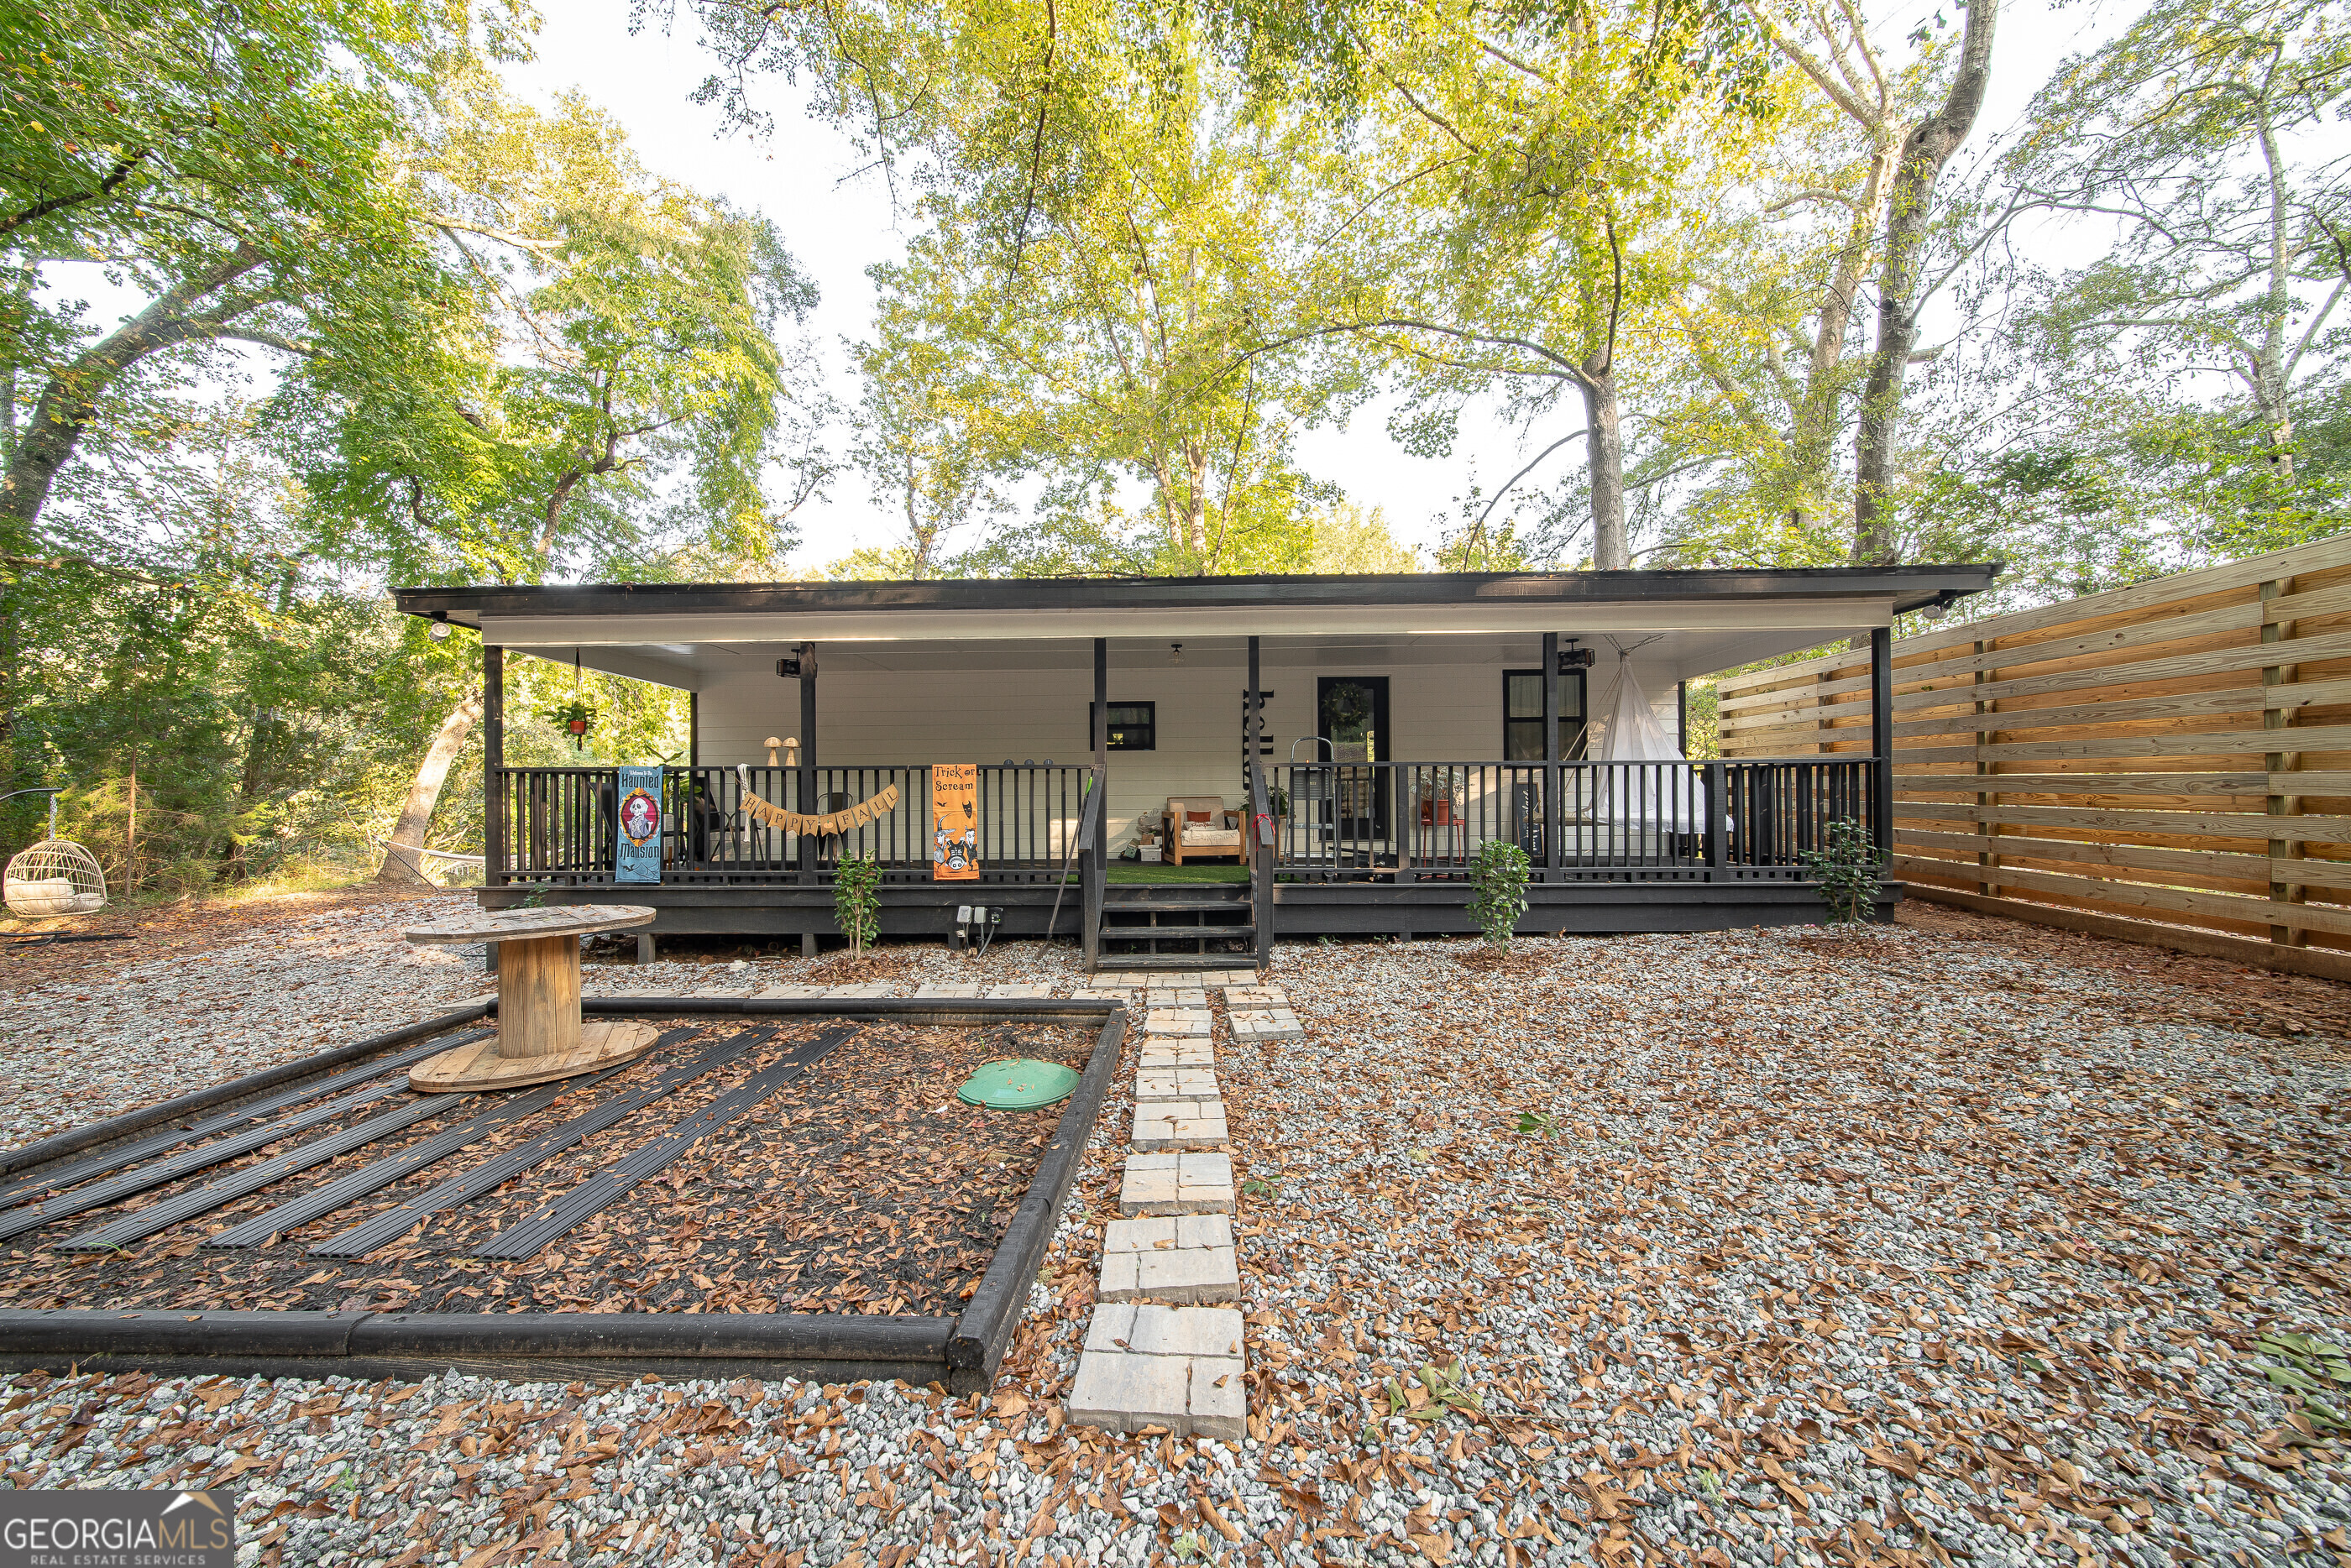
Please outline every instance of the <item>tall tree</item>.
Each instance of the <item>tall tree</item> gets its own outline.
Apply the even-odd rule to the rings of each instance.
[[[2351,91],[2351,19],[2338,0],[2160,0],[2112,43],[2064,65],[2033,103],[2029,133],[2005,161],[2024,201],[2114,225],[2115,247],[2105,257],[2064,277],[2032,322],[2043,351],[2061,361],[2137,344],[2151,361],[2231,378],[2249,407],[2274,483],[2273,504],[2290,504],[2295,477],[2297,382],[2325,358],[2351,277],[2351,168],[2335,140]]]
[[[133,372],[160,355],[186,355],[233,341],[293,356],[361,358],[413,324],[441,286],[404,192],[381,156],[440,50],[468,41],[465,10],[401,3],[359,10],[320,4],[157,6],[116,0],[61,0],[0,14],[0,58],[7,59],[9,91],[0,100],[0,243],[16,282],[0,319],[0,356],[11,371],[7,463],[0,481],[0,543],[20,553],[29,544],[55,481],[94,421],[119,414],[142,387]],[[97,263],[148,296],[145,304],[110,329],[82,320],[70,296],[31,286],[59,264]],[[32,404],[20,431],[16,398]]]
[[[1907,369],[1916,353],[1922,314],[1933,293],[1922,277],[1942,170],[1970,131],[1988,87],[1998,0],[1969,0],[1957,51],[1927,50],[1921,59],[1950,73],[1938,106],[1930,109],[1919,70],[1897,67],[1854,7],[1813,0],[1745,0],[1774,47],[1850,124],[1861,154],[1840,182],[1802,197],[1842,208],[1845,237],[1813,343],[1812,368],[1832,380],[1854,306],[1859,264],[1875,249],[1877,300],[1876,331],[1857,417],[1851,558],[1858,563],[1889,562],[1895,557],[1893,484]],[[1816,399],[1806,410],[1815,422],[1824,405]],[[1808,421],[1802,432],[1810,437],[1821,427]],[[1912,41],[1930,42],[1923,27]]]
[[[511,582],[576,574],[647,579],[679,574],[770,576],[791,538],[790,512],[831,471],[820,448],[780,445],[791,372],[809,362],[805,346],[778,340],[813,307],[816,289],[798,270],[773,225],[649,173],[609,119],[575,97],[547,116],[510,100],[477,74],[457,77],[444,92],[448,109],[418,138],[414,193],[448,267],[467,279],[476,311],[446,332],[403,348],[400,375],[380,364],[307,376],[305,416],[332,455],[308,472],[316,523],[341,556],[413,582],[488,575]],[[411,785],[412,809],[430,820],[439,753],[463,746],[479,695],[456,690]],[[789,501],[773,506],[766,486],[787,458]],[[388,852],[383,873],[398,877],[406,864]]]
[[[1742,98],[1744,79],[1707,55],[1710,14],[1695,5],[1464,13],[1426,6],[1369,53],[1379,151],[1367,159],[1370,247],[1355,317],[1414,369],[1420,394],[1449,416],[1464,400],[1493,393],[1538,431],[1564,393],[1583,417],[1541,445],[1538,460],[1583,439],[1593,561],[1604,571],[1631,566],[1625,493],[1625,382],[1636,336],[1654,332],[1675,281],[1660,240],[1670,222],[1696,119]]]
[[[917,580],[939,575],[947,559],[949,539],[959,530],[998,509],[987,457],[979,445],[968,378],[956,369],[961,345],[893,334],[885,327],[883,342],[859,346],[856,361],[863,384],[853,456],[874,493],[897,506],[904,529],[892,546],[878,552],[860,552],[860,571],[869,559],[879,576]],[[903,326],[891,313],[884,321]]]

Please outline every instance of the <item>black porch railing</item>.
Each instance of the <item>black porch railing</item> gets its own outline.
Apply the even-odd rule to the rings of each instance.
[[[1519,844],[1541,882],[1802,879],[1797,852],[1822,847],[1832,821],[1874,822],[1880,774],[1870,756],[1719,763],[1339,763],[1265,764],[1259,775],[1264,799],[1250,815],[1270,816],[1275,835],[1262,882],[1442,881],[1466,879],[1481,846],[1497,839]],[[807,806],[800,803],[801,769],[765,766],[664,769],[663,882],[676,885],[750,886],[827,882],[844,857],[874,857],[889,883],[931,880],[930,769],[913,766],[816,767]],[[488,881],[597,885],[613,881],[616,774],[612,768],[500,768]],[[1087,766],[991,763],[978,768],[979,860],[982,883],[1051,882],[1064,875],[1089,819]],[[744,807],[745,790],[787,810],[825,815],[874,797],[894,785],[896,807],[840,835],[802,836],[766,826]]]
[[[1871,823],[1878,775],[1869,756],[1723,763],[1330,763],[1268,764],[1265,771],[1278,833],[1273,868],[1286,880],[1465,880],[1483,845],[1497,840],[1515,843],[1529,856],[1537,881],[1794,878],[1805,876],[1795,853],[1823,846],[1828,824],[1844,817]]]
[[[815,767],[807,805],[801,802],[802,770],[789,766],[664,768],[662,877],[664,884],[726,886],[829,881],[843,857],[877,858],[889,883],[931,879],[931,780],[926,765]],[[604,768],[500,768],[487,880],[493,885],[522,881],[585,886],[613,881],[617,771]],[[988,764],[978,767],[978,855],[981,882],[1050,881],[1061,876],[1080,831],[1090,768],[1053,764]],[[800,835],[761,823],[745,805],[746,791],[789,812],[828,815],[869,800],[895,786],[895,807],[839,835],[809,835],[805,857]]]

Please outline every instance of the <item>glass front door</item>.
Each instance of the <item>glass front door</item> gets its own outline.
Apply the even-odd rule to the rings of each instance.
[[[1334,796],[1338,832],[1343,838],[1379,838],[1387,836],[1391,791],[1383,786],[1384,774],[1366,764],[1392,760],[1389,734],[1389,684],[1386,677],[1322,677],[1318,680],[1317,704],[1318,732],[1332,743],[1332,760],[1341,765],[1335,770]]]

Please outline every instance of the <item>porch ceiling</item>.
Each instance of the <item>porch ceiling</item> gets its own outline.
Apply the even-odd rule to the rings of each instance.
[[[1595,672],[1604,678],[1621,649],[1636,660],[1645,680],[1691,679],[1811,647],[1866,628],[1867,622],[1783,628],[1596,629],[1570,621],[1558,625],[1562,639],[1576,639],[1596,654]],[[1540,633],[1399,633],[1387,635],[1261,636],[1261,658],[1266,670],[1363,670],[1429,665],[1531,667],[1541,662]],[[978,669],[1013,673],[1090,671],[1092,639],[1061,637],[976,640],[828,640],[818,643],[820,672],[863,670],[917,675]],[[569,664],[576,652],[587,668],[694,691],[732,674],[769,670],[797,644],[775,641],[697,641],[647,646],[538,641],[542,628],[493,626],[517,639],[505,644],[508,650]],[[1185,669],[1242,671],[1247,664],[1245,636],[1193,636],[1178,639],[1109,638],[1108,662],[1113,671],[1164,668],[1171,663],[1171,641],[1181,641]]]
[[[914,670],[967,666],[1000,649],[1004,668],[1058,668],[1098,636],[1134,659],[1177,640],[1208,659],[1253,634],[1318,662],[1484,662],[1523,658],[1517,646],[1545,632],[1646,645],[1642,659],[1687,678],[1884,626],[1900,612],[1948,603],[1991,586],[1996,566],[1939,566],[1738,571],[1404,575],[1332,576],[1033,579],[741,585],[625,585],[399,589],[394,596],[402,610],[477,627],[491,645],[583,661],[602,670],[695,690],[711,674],[766,659],[805,639],[820,644],[820,663],[869,659],[876,667]]]

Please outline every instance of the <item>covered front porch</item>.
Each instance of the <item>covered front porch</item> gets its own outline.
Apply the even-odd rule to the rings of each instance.
[[[629,900],[658,909],[658,932],[798,935],[808,947],[833,930],[831,882],[848,857],[879,863],[883,934],[937,937],[978,916],[999,935],[1076,935],[1092,961],[1263,958],[1277,936],[1468,930],[1469,866],[1488,842],[1516,843],[1532,866],[1526,930],[1683,930],[1815,919],[1820,907],[1798,858],[1839,818],[1861,821],[1887,841],[1886,630],[1895,614],[1978,590],[1990,567],[1782,572],[402,590],[403,609],[482,628],[489,735],[486,903]],[[617,882],[614,768],[507,768],[499,753],[504,659],[533,655],[666,683],[692,693],[693,739],[686,763],[662,770],[659,884]],[[1680,732],[1685,682],[1717,670],[1857,635],[1881,652],[1868,689],[1851,693],[1852,738],[1782,759],[1699,762],[1604,758],[1604,708],[1627,681],[1668,737]],[[938,878],[932,768],[976,763],[976,878]],[[857,820],[815,833],[773,825],[778,813],[828,816],[863,804]],[[1184,859],[1152,886],[1148,841],[1170,860]],[[1235,867],[1231,880],[1197,880],[1202,865]]]

